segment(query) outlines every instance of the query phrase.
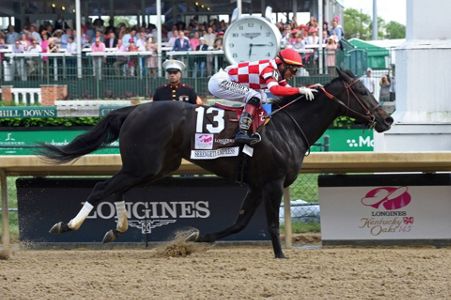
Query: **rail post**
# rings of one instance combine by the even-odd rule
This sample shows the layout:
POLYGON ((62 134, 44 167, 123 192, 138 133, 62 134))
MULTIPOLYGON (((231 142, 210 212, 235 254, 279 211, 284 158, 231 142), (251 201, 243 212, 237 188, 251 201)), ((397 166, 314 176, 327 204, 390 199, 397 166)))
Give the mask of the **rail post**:
POLYGON ((6 173, 4 170, 0 169, 1 192, 2 206, 2 240, 4 251, 8 252, 9 254, 10 248, 10 239, 9 218, 8 203, 7 182, 7 178, 6 173))
POLYGON ((285 188, 283 191, 284 207, 284 214, 285 234, 285 244, 288 249, 292 247, 292 231, 291 210, 291 204, 289 188, 285 188))

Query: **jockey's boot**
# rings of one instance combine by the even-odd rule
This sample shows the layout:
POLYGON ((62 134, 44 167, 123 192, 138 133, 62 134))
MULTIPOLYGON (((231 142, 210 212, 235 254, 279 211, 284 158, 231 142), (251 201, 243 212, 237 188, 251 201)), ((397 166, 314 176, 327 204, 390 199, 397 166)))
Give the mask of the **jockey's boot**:
POLYGON ((256 134, 249 135, 249 130, 251 126, 254 113, 257 106, 259 105, 260 101, 258 98, 252 97, 246 104, 240 117, 239 122, 239 129, 235 137, 235 142, 239 144, 246 144, 251 145, 260 142, 261 138, 260 135, 256 134))

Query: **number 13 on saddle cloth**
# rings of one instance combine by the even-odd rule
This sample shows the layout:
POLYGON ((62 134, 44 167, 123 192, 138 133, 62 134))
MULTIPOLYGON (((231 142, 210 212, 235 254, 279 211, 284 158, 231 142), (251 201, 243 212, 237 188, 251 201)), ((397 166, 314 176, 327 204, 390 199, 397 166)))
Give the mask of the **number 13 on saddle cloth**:
MULTIPOLYGON (((238 121, 242 111, 242 107, 233 107, 217 103, 210 107, 201 106, 196 108, 196 127, 194 136, 191 145, 191 153, 190 158, 196 160, 215 159, 221 157, 227 157, 238 156, 240 147, 235 142, 234 137, 238 128, 238 121)), ((252 132, 256 132, 259 127, 266 125, 269 120, 268 115, 261 105, 257 110, 252 125, 252 132)))

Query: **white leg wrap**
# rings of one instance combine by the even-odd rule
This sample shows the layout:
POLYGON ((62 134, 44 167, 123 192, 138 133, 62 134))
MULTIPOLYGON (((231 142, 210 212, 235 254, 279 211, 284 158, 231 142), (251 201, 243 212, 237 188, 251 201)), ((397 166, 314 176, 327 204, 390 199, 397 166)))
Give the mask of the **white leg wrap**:
POLYGON ((122 232, 123 232, 127 231, 128 227, 128 220, 127 211, 125 205, 125 201, 118 201, 120 202, 115 202, 116 211, 117 215, 117 228, 116 226, 117 231, 122 232))
POLYGON ((68 227, 72 229, 73 230, 78 230, 87 217, 90 213, 94 207, 88 202, 85 202, 82 208, 76 216, 68 223, 68 227))

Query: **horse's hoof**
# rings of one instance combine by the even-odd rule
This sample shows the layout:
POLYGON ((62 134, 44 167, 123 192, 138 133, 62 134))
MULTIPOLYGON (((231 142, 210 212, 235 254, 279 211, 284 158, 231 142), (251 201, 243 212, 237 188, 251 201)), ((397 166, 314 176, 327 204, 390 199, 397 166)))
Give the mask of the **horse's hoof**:
POLYGON ((115 240, 116 240, 117 236, 115 230, 111 230, 109 231, 104 235, 103 239, 103 243, 107 243, 112 242, 115 240))
POLYGON ((185 238, 185 242, 196 242, 198 240, 199 236, 200 233, 198 229, 193 229, 193 231, 192 232, 188 232, 186 237, 185 238))
POLYGON ((54 234, 59 234, 70 231, 73 229, 69 228, 67 224, 62 222, 60 222, 53 225, 49 231, 49 233, 54 234))

